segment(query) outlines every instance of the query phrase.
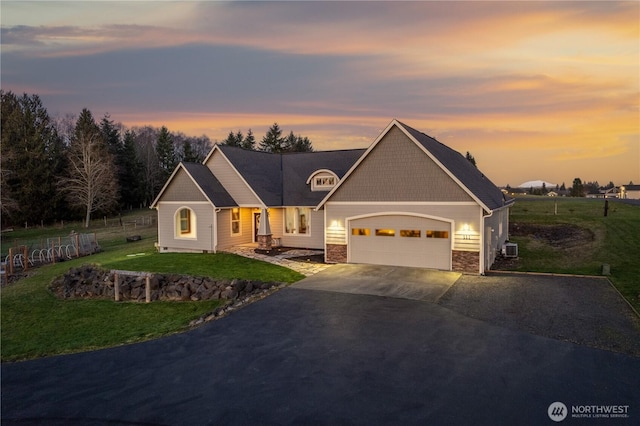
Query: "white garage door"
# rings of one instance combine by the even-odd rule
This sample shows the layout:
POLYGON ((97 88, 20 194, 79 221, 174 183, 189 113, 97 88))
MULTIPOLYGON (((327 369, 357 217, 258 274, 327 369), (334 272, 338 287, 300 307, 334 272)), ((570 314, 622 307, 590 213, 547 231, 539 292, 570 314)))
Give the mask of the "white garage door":
POLYGON ((447 270, 451 270, 451 223, 421 217, 400 215, 384 215, 351 220, 349 228, 349 262, 354 263, 406 266, 447 270))

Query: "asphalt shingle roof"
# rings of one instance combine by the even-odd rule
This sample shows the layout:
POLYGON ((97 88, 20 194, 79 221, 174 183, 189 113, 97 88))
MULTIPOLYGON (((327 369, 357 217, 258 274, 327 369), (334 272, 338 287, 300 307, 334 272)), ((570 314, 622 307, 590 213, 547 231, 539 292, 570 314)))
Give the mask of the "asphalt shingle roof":
POLYGON ((340 179, 366 150, 362 149, 277 154, 258 151, 251 151, 235 147, 222 145, 218 147, 266 205, 271 207, 280 206, 310 206, 315 207, 326 195, 328 191, 311 191, 311 185, 305 183, 314 171, 324 169, 332 170, 340 179))
POLYGON ((309 177, 316 171, 323 169, 332 170, 340 180, 362 155, 366 149, 355 149, 351 150, 324 151, 309 153, 292 153, 283 155, 283 206, 317 206, 329 191, 311 191, 311 184, 306 183, 309 177))
POLYGON ((218 147, 263 202, 268 206, 282 206, 282 167, 280 155, 258 151, 245 150, 241 148, 223 145, 219 145, 218 147))
POLYGON ((233 207, 238 206, 234 200, 219 181, 213 174, 207 166, 197 163, 183 162, 182 164, 187 172, 195 181, 199 187, 203 190, 205 194, 213 203, 217 207, 233 207))
POLYGON ((492 210, 502 207, 510 202, 498 187, 494 184, 461 154, 454 150, 439 142, 433 138, 403 123, 397 122, 402 126, 427 150, 446 168, 478 199, 487 207, 492 210))

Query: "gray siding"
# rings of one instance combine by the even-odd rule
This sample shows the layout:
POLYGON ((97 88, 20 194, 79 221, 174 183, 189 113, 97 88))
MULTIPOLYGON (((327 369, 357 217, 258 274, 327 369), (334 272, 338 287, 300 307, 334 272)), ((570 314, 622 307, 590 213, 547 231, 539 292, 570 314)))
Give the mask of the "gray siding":
POLYGON ((241 222, 241 231, 240 235, 231 235, 231 209, 222 209, 217 214, 217 235, 218 239, 217 244, 217 250, 224 250, 236 245, 252 243, 253 239, 253 209, 245 208, 241 208, 240 216, 241 222))
POLYGON ((501 249, 503 244, 508 240, 509 212, 509 208, 494 211, 492 216, 485 218, 485 269, 489 269, 495 260, 501 249))
POLYGON ((169 185, 165 190, 160 201, 206 201, 206 198, 198 187, 183 169, 179 169, 179 170, 171 181, 169 185))
MULTIPOLYGON (((275 236, 281 236, 282 246, 303 248, 324 249, 324 211, 314 211, 312 208, 310 211, 309 234, 304 236, 300 235, 288 235, 283 233, 284 225, 284 215, 283 210, 280 210, 280 229, 281 233, 279 235, 273 234, 275 236)), ((269 223, 274 224, 273 220, 269 223)))
POLYGON ((278 238, 282 238, 284 230, 284 210, 276 208, 270 208, 269 211, 270 225, 272 233, 272 236, 278 238))
POLYGON ((260 200, 254 195, 250 189, 240 177, 227 160, 225 159, 220 151, 216 150, 210 157, 205 165, 209 168, 216 177, 239 206, 261 206, 260 200))
POLYGON ((374 148, 357 168, 331 197, 329 201, 473 201, 470 196, 426 154, 397 127, 393 127, 374 148))
POLYGON ((213 251, 213 245, 210 226, 213 222, 214 208, 208 203, 192 203, 158 202, 158 244, 161 251, 179 251, 192 252, 213 251), (180 238, 176 236, 176 222, 175 220, 176 212, 185 207, 189 207, 195 216, 195 227, 196 233, 195 238, 180 238))

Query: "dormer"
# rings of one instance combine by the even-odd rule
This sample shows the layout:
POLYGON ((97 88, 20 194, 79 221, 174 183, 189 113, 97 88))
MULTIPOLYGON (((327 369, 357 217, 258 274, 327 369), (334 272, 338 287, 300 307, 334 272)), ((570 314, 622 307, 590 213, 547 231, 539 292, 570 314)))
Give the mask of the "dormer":
POLYGON ((311 185, 311 191, 330 191, 338 183, 339 179, 335 173, 330 170, 326 169, 322 169, 314 171, 308 179, 306 183, 311 185))

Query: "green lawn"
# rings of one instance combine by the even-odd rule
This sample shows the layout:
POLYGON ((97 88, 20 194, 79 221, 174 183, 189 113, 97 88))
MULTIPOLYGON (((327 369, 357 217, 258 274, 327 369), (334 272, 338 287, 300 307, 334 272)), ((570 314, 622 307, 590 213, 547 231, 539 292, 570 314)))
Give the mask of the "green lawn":
POLYGON ((519 223, 545 225, 577 226, 592 235, 592 239, 574 244, 570 241, 565 242, 567 247, 556 247, 535 236, 512 236, 510 240, 519 244, 519 261, 516 270, 523 271, 575 274, 600 275, 604 264, 609 264, 611 269, 611 281, 636 310, 640 311, 640 222, 640 207, 629 205, 614 201, 609 201, 609 214, 604 218, 604 200, 570 198, 528 197, 518 197, 511 213, 510 220, 512 224, 519 223))
POLYGON ((119 269, 165 273, 175 273, 223 278, 239 278, 292 283, 304 277, 300 274, 283 267, 229 254, 157 254, 154 249, 155 231, 151 229, 138 229, 137 233, 145 236, 142 241, 131 243, 124 242, 124 235, 118 230, 100 230, 99 242, 105 251, 94 255, 33 269, 30 276, 2 289, 0 318, 2 322, 1 347, 2 361, 14 361, 58 354, 90 350, 145 340, 185 330, 190 321, 214 309, 220 301, 178 302, 154 302, 149 304, 129 302, 116 303, 110 300, 58 300, 46 289, 52 279, 66 272, 69 268, 87 263, 95 264, 107 269, 119 269))
MULTIPOLYGON (((186 302, 118 303, 108 300, 87 300, 65 301, 56 299, 47 289, 51 279, 82 263, 93 263, 105 268, 164 273, 175 273, 226 278, 241 278, 292 283, 300 279, 302 275, 282 267, 228 254, 155 254, 155 226, 142 227, 134 230, 144 240, 127 244, 124 237, 132 232, 113 226, 104 226, 97 220, 88 232, 96 232, 103 253, 34 269, 31 276, 2 289, 0 318, 2 322, 1 349, 2 361, 13 361, 57 354, 89 350, 144 340, 186 330, 190 321, 214 309, 219 301, 186 302)), ((566 198, 519 197, 511 212, 511 222, 553 226, 576 226, 588 232, 590 238, 568 248, 554 246, 533 235, 511 237, 519 246, 520 259, 514 269, 521 271, 599 275, 603 262, 611 265, 611 280, 629 302, 639 311, 640 306, 640 208, 610 201, 609 217, 603 217, 604 201, 566 198)), ((3 237, 3 245, 40 237, 37 228, 12 232, 9 243, 3 237)), ((47 236, 68 235, 74 224, 68 224, 63 228, 39 230, 47 236)), ((77 232, 87 232, 76 226, 77 232)))

